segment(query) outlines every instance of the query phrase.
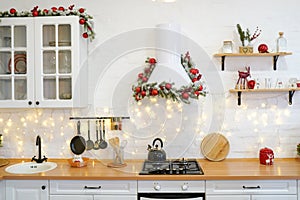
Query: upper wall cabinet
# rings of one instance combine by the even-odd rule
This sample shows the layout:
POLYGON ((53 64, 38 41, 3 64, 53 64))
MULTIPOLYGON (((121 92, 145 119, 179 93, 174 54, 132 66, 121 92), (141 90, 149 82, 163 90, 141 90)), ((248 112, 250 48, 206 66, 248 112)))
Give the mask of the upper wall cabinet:
POLYGON ((0 108, 26 108, 30 107, 51 108, 60 108, 83 107, 87 105, 87 68, 84 64, 87 58, 87 41, 81 37, 79 21, 79 17, 75 16, 54 16, 49 17, 35 17, 13 18, 2 18, 0 24, 0 108))

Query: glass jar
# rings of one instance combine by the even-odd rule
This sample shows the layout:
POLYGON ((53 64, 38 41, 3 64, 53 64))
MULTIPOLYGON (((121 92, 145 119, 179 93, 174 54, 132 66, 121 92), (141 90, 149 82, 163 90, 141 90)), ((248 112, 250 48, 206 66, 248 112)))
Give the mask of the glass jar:
POLYGON ((284 32, 279 32, 279 36, 276 41, 276 48, 277 52, 287 52, 287 41, 285 37, 283 36, 284 32))
POLYGON ((232 41, 223 41, 223 53, 233 53, 233 45, 232 41))

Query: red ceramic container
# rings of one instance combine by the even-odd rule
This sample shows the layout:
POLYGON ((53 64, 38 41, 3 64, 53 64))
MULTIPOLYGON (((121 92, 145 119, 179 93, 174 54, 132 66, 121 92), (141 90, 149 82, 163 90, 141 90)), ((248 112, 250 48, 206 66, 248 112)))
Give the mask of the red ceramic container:
POLYGON ((272 150, 273 149, 270 149, 266 147, 264 149, 263 147, 260 151, 259 155, 260 163, 266 165, 272 165, 274 161, 274 154, 272 150))

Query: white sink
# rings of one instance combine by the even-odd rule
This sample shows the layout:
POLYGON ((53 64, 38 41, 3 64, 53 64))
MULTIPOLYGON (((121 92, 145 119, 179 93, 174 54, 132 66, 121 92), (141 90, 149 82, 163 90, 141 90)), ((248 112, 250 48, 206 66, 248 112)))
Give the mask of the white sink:
POLYGON ((53 162, 36 163, 32 162, 24 162, 16 164, 7 167, 5 170, 7 172, 15 174, 31 174, 45 172, 56 168, 57 166, 57 164, 53 162))

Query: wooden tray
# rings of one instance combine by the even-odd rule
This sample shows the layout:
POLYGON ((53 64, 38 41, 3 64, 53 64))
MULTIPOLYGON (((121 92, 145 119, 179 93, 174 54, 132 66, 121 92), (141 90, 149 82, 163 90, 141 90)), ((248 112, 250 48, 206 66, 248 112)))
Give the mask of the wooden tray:
POLYGON ((224 159, 225 159, 229 152, 230 146, 228 141, 224 135, 217 133, 212 133, 205 136, 200 145, 203 156, 209 160, 214 161, 220 161, 224 159))

